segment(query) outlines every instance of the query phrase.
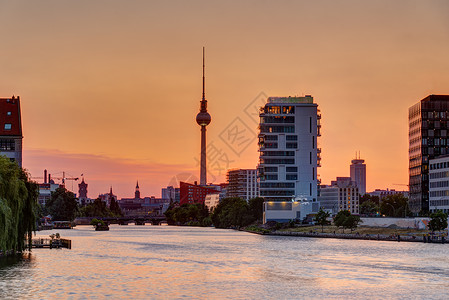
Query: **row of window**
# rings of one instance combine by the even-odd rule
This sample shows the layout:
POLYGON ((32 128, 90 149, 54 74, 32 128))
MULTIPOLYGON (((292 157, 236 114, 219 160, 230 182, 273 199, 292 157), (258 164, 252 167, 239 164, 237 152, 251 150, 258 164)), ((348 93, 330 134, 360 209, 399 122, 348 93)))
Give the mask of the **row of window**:
POLYGON ((429 206, 433 207, 432 206, 436 207, 441 206, 448 206, 449 204, 449 199, 442 199, 438 200, 430 200, 429 202, 429 206))
POLYGON ((260 125, 260 132, 263 133, 294 133, 295 131, 295 127, 293 126, 280 126, 260 125))
POLYGON ((430 179, 436 179, 449 177, 449 172, 447 171, 443 171, 445 172, 441 172, 431 173, 430 175, 430 179))
POLYGON ((295 184, 293 183, 277 182, 273 183, 261 182, 260 184, 260 188, 294 188, 295 186, 295 184))
POLYGON ((446 190, 442 191, 433 191, 429 192, 431 198, 432 197, 438 197, 449 196, 449 190, 446 190))
POLYGON ((0 150, 5 151, 14 151, 15 149, 15 141, 12 139, 0 139, 0 150))
POLYGON ((295 193, 295 191, 293 190, 261 190, 260 193, 261 196, 293 196, 295 193))
POLYGON ((295 107, 293 106, 265 106, 264 109, 264 113, 275 114, 294 114, 295 111, 295 107))
POLYGON ((444 168, 448 168, 449 166, 449 162, 444 162, 440 163, 430 164, 430 170, 440 169, 444 168))
POLYGON ((275 164, 273 165, 280 164, 294 164, 294 159, 269 159, 261 158, 260 161, 261 164, 275 164))
POLYGON ((295 152, 293 151, 261 151, 261 156, 294 156, 295 154, 295 152))
POLYGON ((261 123, 294 123, 295 121, 295 117, 293 116, 267 116, 265 117, 261 117, 261 123))
POLYGON ((436 188, 449 187, 449 181, 439 181, 435 182, 430 182, 430 188, 436 188))

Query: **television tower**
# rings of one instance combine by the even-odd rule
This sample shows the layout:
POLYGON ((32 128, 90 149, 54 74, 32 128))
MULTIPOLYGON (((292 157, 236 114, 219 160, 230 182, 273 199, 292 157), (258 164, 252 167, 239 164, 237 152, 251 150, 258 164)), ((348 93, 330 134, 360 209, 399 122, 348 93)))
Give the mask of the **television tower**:
POLYGON ((200 185, 206 185, 207 181, 206 158, 206 127, 211 121, 211 117, 207 110, 207 101, 205 98, 205 49, 203 46, 203 65, 202 88, 202 99, 200 103, 200 112, 197 114, 196 119, 197 124, 201 126, 201 148, 200 169, 200 185))

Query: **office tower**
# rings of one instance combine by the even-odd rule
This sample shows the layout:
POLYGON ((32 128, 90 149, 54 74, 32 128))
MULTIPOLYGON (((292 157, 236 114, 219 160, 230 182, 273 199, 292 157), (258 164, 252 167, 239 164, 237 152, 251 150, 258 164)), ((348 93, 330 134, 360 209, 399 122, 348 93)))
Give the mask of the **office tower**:
POLYGON ((317 139, 320 135, 320 116, 317 103, 313 103, 313 97, 308 95, 304 97, 269 97, 265 106, 261 108, 260 117, 260 127, 259 142, 260 160, 258 169, 260 184, 260 196, 264 197, 266 201, 300 201, 317 202, 317 169, 320 165, 320 150, 317 146, 317 139))
POLYGON ((229 197, 239 197, 247 201, 251 199, 259 196, 259 188, 257 178, 257 169, 236 169, 234 170, 229 170, 227 173, 227 182, 228 180, 227 195, 229 197))
POLYGON ((12 161, 16 161, 21 168, 22 166, 22 140, 23 138, 22 133, 21 120, 20 97, 11 96, 13 98, 0 98, 0 155, 4 155, 12 161))
POLYGON ((360 159, 360 155, 358 158, 354 159, 351 161, 350 170, 350 174, 351 180, 355 182, 358 188, 359 193, 363 196, 366 192, 366 164, 365 164, 363 159, 360 159))
POLYGON ((420 211, 429 211, 429 160, 439 156, 449 154, 449 137, 448 133, 449 125, 449 95, 430 95, 409 108, 409 187, 410 191, 409 200, 409 208, 415 215, 420 211))
POLYGON ((206 185, 207 183, 206 157, 206 127, 211 121, 211 117, 207 110, 207 101, 205 98, 205 73, 204 50, 204 46, 203 49, 203 62, 202 93, 202 98, 200 106, 200 112, 197 114, 196 119, 197 124, 201 126, 201 146, 200 169, 200 185, 206 185))

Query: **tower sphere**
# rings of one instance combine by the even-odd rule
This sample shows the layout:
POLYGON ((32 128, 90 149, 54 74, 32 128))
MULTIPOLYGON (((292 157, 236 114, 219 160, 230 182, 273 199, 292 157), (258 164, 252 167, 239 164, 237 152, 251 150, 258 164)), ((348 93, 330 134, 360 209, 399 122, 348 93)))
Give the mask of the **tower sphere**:
POLYGON ((209 113, 207 112, 201 112, 197 114, 196 119, 197 124, 201 126, 207 126, 211 121, 211 117, 209 113))

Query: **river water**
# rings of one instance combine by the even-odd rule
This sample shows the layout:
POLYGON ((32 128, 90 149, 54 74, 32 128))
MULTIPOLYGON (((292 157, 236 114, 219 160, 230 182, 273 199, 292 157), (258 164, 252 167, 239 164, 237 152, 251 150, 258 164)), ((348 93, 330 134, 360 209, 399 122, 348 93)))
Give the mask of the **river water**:
MULTIPOLYGON (((32 253, 15 261, 2 259, 0 263, 0 299, 177 299, 181 298, 224 299, 285 299, 324 298, 328 299, 361 298, 389 299, 393 298, 416 299, 449 299, 449 245, 416 243, 328 239, 292 237, 263 236, 230 230, 191 227, 112 225, 109 232, 95 232, 92 226, 79 226, 72 230, 59 230, 61 237, 72 239, 72 249, 33 249, 32 253)), ((36 235, 46 237, 54 231, 39 231, 36 235)))

